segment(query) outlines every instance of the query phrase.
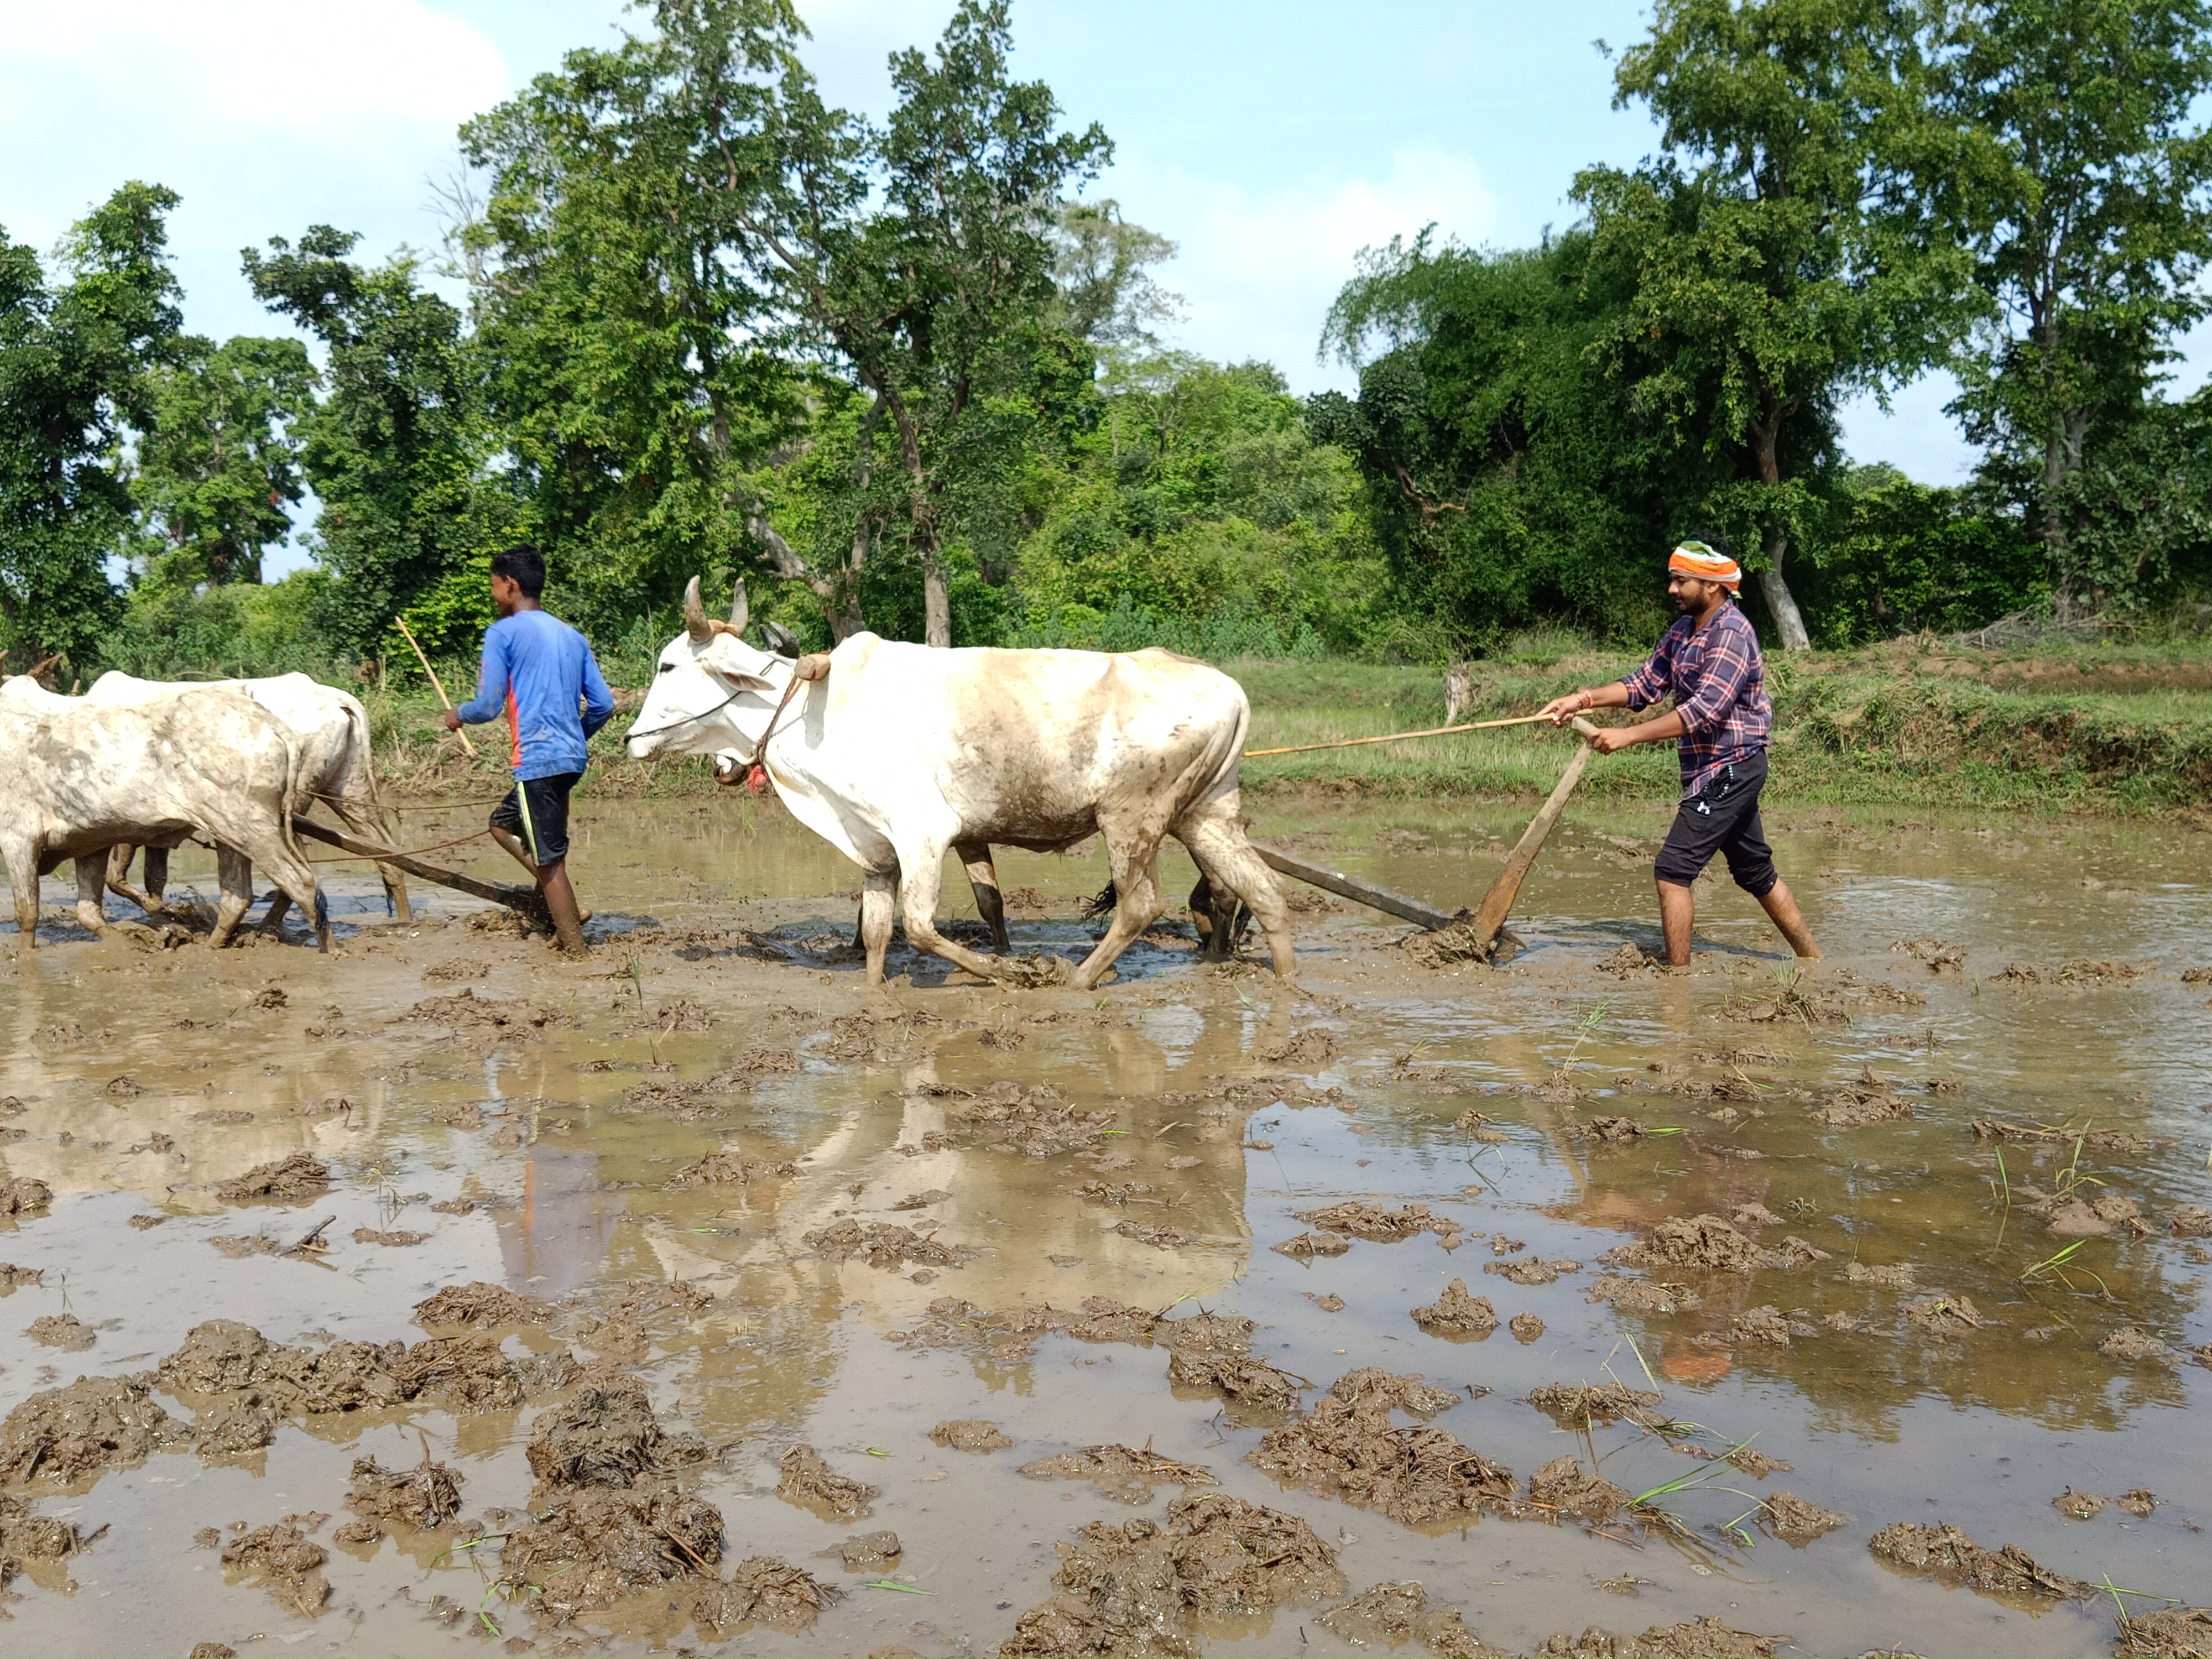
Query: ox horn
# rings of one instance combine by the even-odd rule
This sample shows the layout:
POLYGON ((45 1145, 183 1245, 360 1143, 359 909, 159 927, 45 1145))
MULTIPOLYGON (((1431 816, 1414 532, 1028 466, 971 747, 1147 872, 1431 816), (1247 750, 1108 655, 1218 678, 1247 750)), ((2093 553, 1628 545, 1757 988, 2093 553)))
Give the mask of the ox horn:
POLYGON ((687 584, 684 601, 684 617, 687 634, 695 645, 704 646, 714 637, 714 629, 704 611, 701 596, 699 578, 695 575, 687 584))
POLYGON ((737 580, 730 621, 732 629, 741 635, 749 623, 749 600, 744 579, 741 575, 737 580))

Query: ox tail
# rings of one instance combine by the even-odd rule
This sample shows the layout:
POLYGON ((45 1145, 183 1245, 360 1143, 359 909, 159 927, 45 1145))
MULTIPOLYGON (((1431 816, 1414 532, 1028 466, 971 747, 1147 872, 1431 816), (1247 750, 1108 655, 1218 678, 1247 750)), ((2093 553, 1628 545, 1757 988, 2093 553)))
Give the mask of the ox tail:
POLYGON ((273 720, 270 723, 282 732, 286 753, 286 775, 279 816, 279 836, 285 851, 301 866, 307 867, 311 881, 314 873, 293 825, 294 815, 305 810, 313 799, 312 779, 307 776, 304 746, 289 727, 273 720))

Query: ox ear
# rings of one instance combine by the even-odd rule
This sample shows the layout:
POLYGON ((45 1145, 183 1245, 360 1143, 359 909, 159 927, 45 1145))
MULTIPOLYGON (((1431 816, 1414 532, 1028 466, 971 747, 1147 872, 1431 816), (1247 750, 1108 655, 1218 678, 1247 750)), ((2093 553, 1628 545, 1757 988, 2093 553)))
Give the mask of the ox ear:
POLYGON ((732 630, 741 635, 749 623, 749 600, 744 579, 741 575, 736 582, 732 607, 729 621, 732 630))
POLYGON ((684 616, 687 634, 694 645, 703 646, 712 639, 715 630, 704 612, 701 596, 699 578, 695 575, 687 584, 684 601, 684 616))

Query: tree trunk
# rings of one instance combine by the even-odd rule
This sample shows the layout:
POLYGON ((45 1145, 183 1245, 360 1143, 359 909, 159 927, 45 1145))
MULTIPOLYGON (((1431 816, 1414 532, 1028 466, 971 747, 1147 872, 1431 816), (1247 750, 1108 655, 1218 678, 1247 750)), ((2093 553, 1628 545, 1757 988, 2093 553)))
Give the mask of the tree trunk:
POLYGON ((2086 433, 2087 411, 2069 410, 2053 416, 2047 434, 2043 480, 2040 533, 2053 579, 2054 613, 2060 623, 2073 620, 2075 613, 2074 574, 2069 557, 2070 538, 2064 507, 2064 491, 2081 463, 2086 433))
POLYGON ((1789 651, 1809 648, 1809 635, 1798 605, 1787 584, 1782 567, 1787 544, 1786 535, 1778 527, 1769 532, 1765 546, 1766 567, 1759 575, 1760 588, 1777 625, 1779 647, 1789 651))
MULTIPOLYGON (((1760 586, 1777 627, 1779 647, 1787 651, 1809 648, 1809 636, 1800 610, 1788 586, 1782 565, 1787 546, 1787 532, 1778 525, 1768 532, 1765 542, 1765 568, 1759 575, 1760 586)), ((1753 423, 1751 430, 1762 481, 1769 486, 1779 486, 1778 432, 1789 405, 1769 396, 1765 399, 1765 418, 1753 423)))
POLYGON ((941 554, 933 532, 919 540, 917 550, 922 569, 925 593, 925 644, 932 647, 948 648, 952 645, 948 586, 941 554))

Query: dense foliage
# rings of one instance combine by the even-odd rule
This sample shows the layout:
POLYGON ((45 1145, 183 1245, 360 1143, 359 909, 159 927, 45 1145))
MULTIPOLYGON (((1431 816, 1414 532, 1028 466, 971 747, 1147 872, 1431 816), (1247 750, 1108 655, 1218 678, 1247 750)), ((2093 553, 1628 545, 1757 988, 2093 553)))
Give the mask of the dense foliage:
POLYGON ((442 285, 411 255, 363 260, 352 234, 320 224, 244 252, 244 277, 295 336, 216 342, 187 335, 163 240, 173 193, 133 182, 91 212, 50 264, 0 234, 0 648, 9 668, 369 673, 407 660, 395 616, 441 654, 465 654, 487 616, 486 557, 526 537, 548 552, 554 604, 633 672, 665 635, 691 575, 823 646, 861 628, 931 642, 1173 647, 1216 658, 1505 654, 1533 629, 1633 642, 1664 620, 1657 555, 1683 535, 1727 535, 1757 578, 1746 597, 1772 641, 1837 646, 1976 627, 2028 606, 2143 613, 2212 585, 2212 393, 2169 399, 2160 368, 2206 302, 2200 278, 2212 245, 2212 140, 2193 115, 2212 88, 2212 0, 1659 0, 1650 33, 1618 59, 1617 96, 1650 107, 1662 145, 1644 165, 1580 174, 1583 222, 1528 250, 1468 250, 1418 229, 1363 256, 1322 329, 1358 387, 1300 402, 1271 365, 1210 363, 1160 343, 1179 304, 1154 278, 1173 245, 1083 191, 1111 154, 1105 133, 1066 123, 1048 87, 1013 77, 1007 0, 962 0, 935 49, 893 55, 894 107, 877 123, 824 102, 790 0, 655 0, 647 23, 606 50, 583 50, 461 131, 471 174, 451 192, 442 285), (1931 489, 1840 453, 1836 409, 1942 364, 1960 376, 1959 416, 1986 458, 1971 485, 1931 489), (312 498, 311 568, 264 586, 261 562, 312 498))

